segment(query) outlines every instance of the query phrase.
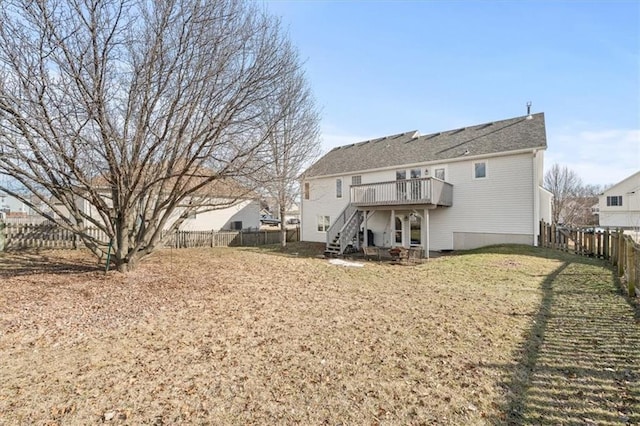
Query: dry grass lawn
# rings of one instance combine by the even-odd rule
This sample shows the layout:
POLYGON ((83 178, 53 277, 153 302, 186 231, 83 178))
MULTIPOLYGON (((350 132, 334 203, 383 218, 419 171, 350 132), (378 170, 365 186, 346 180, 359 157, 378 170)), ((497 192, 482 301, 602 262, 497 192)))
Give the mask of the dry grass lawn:
POLYGON ((131 274, 102 273, 85 253, 70 251, 0 254, 0 425, 29 424, 260 424, 627 424, 640 423, 640 335, 637 312, 621 295, 609 269, 600 262, 526 247, 500 247, 435 259, 419 266, 402 266, 368 261, 363 268, 336 267, 297 246, 286 255, 267 249, 200 249, 159 251, 131 274))

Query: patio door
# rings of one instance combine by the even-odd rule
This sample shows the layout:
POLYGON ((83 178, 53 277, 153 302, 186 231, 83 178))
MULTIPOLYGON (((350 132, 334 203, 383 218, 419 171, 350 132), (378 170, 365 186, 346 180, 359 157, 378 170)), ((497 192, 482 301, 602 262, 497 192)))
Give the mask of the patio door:
POLYGON ((410 240, 411 238, 410 245, 413 246, 422 246, 422 218, 415 214, 410 214, 410 240))

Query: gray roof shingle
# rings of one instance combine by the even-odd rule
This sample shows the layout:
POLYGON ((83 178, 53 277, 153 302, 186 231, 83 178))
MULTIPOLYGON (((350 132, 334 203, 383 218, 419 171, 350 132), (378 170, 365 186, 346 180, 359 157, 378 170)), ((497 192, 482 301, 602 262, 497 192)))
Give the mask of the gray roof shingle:
POLYGON ((321 158, 304 173, 304 177, 313 177, 338 174, 433 161, 442 161, 467 155, 471 156, 502 153, 527 149, 545 149, 547 145, 544 117, 544 113, 536 113, 529 119, 524 116, 421 136, 417 136, 417 130, 334 148, 321 158))

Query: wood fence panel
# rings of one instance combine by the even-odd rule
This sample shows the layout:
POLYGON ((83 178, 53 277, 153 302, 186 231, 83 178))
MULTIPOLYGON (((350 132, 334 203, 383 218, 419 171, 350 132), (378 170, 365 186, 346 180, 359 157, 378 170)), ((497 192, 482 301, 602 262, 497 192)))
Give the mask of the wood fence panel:
MULTIPOLYGON (((162 232, 161 237, 165 247, 182 248, 211 247, 252 246, 279 244, 282 237, 282 233, 280 229, 264 231, 175 231, 170 233, 162 232)), ((0 223, 0 250, 14 250, 28 248, 60 248, 71 249, 80 247, 80 240, 73 233, 50 222, 33 224, 18 223, 14 224, 0 223)), ((87 228, 86 233, 89 237, 107 244, 109 240, 106 234, 98 228, 87 228)), ((286 238, 288 242, 299 241, 300 231, 299 227, 294 229, 287 229, 286 238)))
POLYGON ((619 277, 623 277, 627 284, 629 296, 634 296, 640 280, 640 244, 636 243, 630 235, 625 235, 620 229, 612 233, 608 228, 603 232, 587 232, 581 229, 574 229, 567 232, 558 232, 556 225, 541 222, 539 243, 541 247, 573 252, 578 255, 601 258, 608 261, 615 266, 619 277))

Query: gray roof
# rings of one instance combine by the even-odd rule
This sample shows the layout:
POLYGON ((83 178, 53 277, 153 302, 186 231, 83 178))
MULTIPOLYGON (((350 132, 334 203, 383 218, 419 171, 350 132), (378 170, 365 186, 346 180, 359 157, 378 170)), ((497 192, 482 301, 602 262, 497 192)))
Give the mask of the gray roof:
POLYGON ((546 148, 546 138, 544 113, 536 113, 529 119, 524 116, 457 129, 419 136, 417 131, 412 131, 335 148, 322 157, 304 173, 305 177, 339 174, 389 167, 459 158, 466 155, 471 156, 503 153, 520 150, 546 148))

